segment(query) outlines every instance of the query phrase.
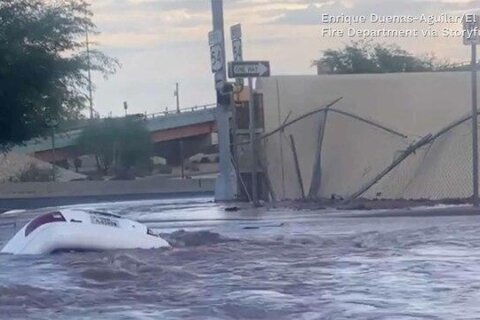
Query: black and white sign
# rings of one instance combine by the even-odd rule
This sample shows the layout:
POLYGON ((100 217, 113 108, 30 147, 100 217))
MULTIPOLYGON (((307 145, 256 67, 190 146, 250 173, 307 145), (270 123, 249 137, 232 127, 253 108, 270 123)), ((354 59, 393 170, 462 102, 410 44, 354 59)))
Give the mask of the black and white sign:
POLYGON ((266 77, 270 77, 270 62, 266 61, 241 61, 237 62, 229 62, 229 78, 249 78, 266 77))
MULTIPOLYGON (((243 52, 242 33, 242 29, 241 24, 238 24, 231 27, 231 35, 232 41, 233 57, 235 62, 243 61, 243 52)), ((243 87, 244 83, 244 79, 242 78, 237 78, 236 81, 237 86, 243 87)))
POLYGON ((243 40, 239 39, 237 40, 233 40, 232 44, 233 48, 233 53, 234 61, 241 61, 243 60, 243 56, 242 41, 243 40))
POLYGON ((213 31, 209 33, 209 43, 211 50, 210 49, 211 63, 212 73, 218 73, 223 71, 224 66, 225 62, 222 45, 223 41, 222 40, 223 34, 219 31, 213 31))
POLYGON ((216 45, 212 47, 211 48, 211 61, 212 73, 214 73, 221 72, 223 68, 224 64, 222 49, 221 45, 216 45))
POLYGON ((465 45, 476 45, 480 44, 480 16, 472 14, 469 14, 465 15, 463 20, 464 38, 463 40, 465 45))
POLYGON ((231 27, 231 37, 233 41, 242 39, 242 31, 241 24, 238 24, 231 27))
POLYGON ((234 61, 243 61, 243 56, 242 35, 242 31, 241 24, 238 24, 231 27, 231 37, 232 41, 233 53, 234 61))

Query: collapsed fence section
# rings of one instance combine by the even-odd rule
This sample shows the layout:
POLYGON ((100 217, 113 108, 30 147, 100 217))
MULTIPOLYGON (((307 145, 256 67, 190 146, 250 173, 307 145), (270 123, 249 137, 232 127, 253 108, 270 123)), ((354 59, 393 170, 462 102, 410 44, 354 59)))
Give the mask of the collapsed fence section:
MULTIPOLYGON (((305 108, 306 101, 302 100, 298 112, 292 101, 281 101, 281 90, 278 86, 277 96, 270 94, 269 109, 265 113, 267 133, 262 138, 265 167, 272 188, 278 199, 317 199, 332 198, 350 200, 358 198, 375 199, 465 199, 472 195, 471 128, 469 120, 471 116, 465 116, 448 124, 454 118, 449 114, 441 114, 438 118, 427 121, 423 132, 412 133, 407 124, 405 133, 397 129, 402 127, 402 123, 395 123, 395 115, 390 123, 385 121, 387 112, 380 113, 378 118, 362 109, 358 108, 358 113, 354 112, 352 99, 347 99, 347 103, 337 97, 330 96, 330 103, 314 108, 305 108)), ((468 109, 468 104, 460 108, 459 104, 451 107, 458 110, 468 109)), ((414 119, 421 125, 421 119, 414 119)), ((410 105, 405 110, 413 110, 410 105)))
POLYGON ((343 112, 338 113, 331 110, 324 110, 318 113, 293 124, 274 134, 267 137, 264 144, 268 174, 272 180, 273 191, 283 199, 307 199, 338 198, 352 200, 360 197, 370 199, 446 199, 467 198, 471 196, 471 128, 468 122, 458 122, 452 127, 438 135, 428 135, 412 143, 409 138, 399 133, 394 133, 370 121, 364 121, 359 117, 343 112), (318 139, 301 139, 307 135, 314 134, 318 131, 318 139), (310 140, 316 144, 303 143, 310 140))

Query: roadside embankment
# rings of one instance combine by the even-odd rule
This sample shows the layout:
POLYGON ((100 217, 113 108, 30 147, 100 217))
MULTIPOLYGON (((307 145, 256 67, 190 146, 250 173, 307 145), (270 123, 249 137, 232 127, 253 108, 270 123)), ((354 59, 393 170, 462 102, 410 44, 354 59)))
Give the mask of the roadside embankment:
POLYGON ((150 180, 123 181, 89 181, 67 182, 31 183, 14 183, 0 184, 0 208, 9 210, 14 209, 26 209, 42 207, 83 203, 109 201, 140 200, 174 197, 197 196, 203 196, 213 195, 215 184, 215 179, 200 179, 178 180, 162 179, 164 180, 150 180))

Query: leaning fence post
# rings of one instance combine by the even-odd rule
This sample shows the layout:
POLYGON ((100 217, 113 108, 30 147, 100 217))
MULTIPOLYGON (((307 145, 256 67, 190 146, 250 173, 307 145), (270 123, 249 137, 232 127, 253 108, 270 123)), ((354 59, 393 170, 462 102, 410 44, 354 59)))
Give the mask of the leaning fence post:
POLYGON ((304 201, 305 197, 305 192, 299 163, 297 151, 295 141, 293 135, 290 135, 290 138, 291 146, 294 158, 295 166, 296 171, 298 180, 300 187, 302 198, 304 201))

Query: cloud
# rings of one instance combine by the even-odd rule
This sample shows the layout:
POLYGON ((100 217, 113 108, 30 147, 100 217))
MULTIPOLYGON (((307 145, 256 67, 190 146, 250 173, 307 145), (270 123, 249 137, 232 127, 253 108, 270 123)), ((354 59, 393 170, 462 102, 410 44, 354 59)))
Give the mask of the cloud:
POLYGON ((209 1, 189 0, 98 0, 94 2, 94 7, 99 11, 112 13, 123 12, 125 9, 132 10, 149 12, 154 11, 160 11, 185 10, 193 12, 199 12, 208 10, 210 8, 209 1))
MULTIPOLYGON (((207 34, 211 29, 210 0, 91 0, 94 19, 101 34, 92 38, 99 43, 99 49, 120 59, 123 68, 107 81, 97 78, 96 108, 106 114, 110 111, 121 114, 123 101, 128 100, 133 112, 157 112, 161 106, 174 105, 173 91, 175 82, 180 82, 182 87, 182 106, 213 102, 215 98, 213 80, 210 70, 210 61, 207 34)), ((461 11, 480 7, 480 1, 402 0, 224 0, 226 33, 229 26, 241 22, 244 28, 245 58, 271 60, 275 74, 302 74, 315 72, 309 66, 323 49, 341 47, 348 39, 320 38, 321 13, 360 15, 375 12, 381 14, 398 14, 461 11)), ((457 39, 447 41, 431 39, 420 42, 414 39, 394 39, 398 44, 410 51, 423 53, 434 50, 438 56, 464 59, 468 52, 457 39)), ((231 45, 227 40, 227 52, 231 60, 231 45)))

